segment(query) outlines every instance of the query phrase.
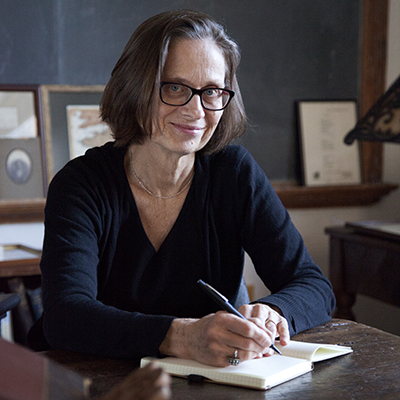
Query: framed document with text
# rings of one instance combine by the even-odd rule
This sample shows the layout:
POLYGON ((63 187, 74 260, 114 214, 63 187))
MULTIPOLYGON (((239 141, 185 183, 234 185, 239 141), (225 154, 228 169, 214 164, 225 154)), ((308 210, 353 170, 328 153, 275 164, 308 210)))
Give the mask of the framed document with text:
POLYGON ((303 185, 311 187, 316 186, 347 185, 361 184, 360 154, 358 146, 349 146, 344 143, 344 136, 355 126, 357 119, 357 112, 356 101, 352 100, 322 101, 298 101, 297 106, 302 166, 303 185))

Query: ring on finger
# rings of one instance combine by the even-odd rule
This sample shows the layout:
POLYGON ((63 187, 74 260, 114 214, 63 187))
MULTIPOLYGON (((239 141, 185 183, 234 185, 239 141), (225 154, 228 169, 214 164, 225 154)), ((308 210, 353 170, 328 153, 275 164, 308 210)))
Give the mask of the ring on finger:
POLYGON ((236 348, 234 352, 234 356, 233 358, 229 357, 228 360, 228 361, 231 365, 235 366, 239 365, 241 360, 238 357, 238 351, 236 348))
POLYGON ((270 324, 270 322, 274 324, 276 328, 277 325, 275 321, 274 321, 270 318, 268 318, 265 322, 265 326, 266 328, 269 322, 270 324))

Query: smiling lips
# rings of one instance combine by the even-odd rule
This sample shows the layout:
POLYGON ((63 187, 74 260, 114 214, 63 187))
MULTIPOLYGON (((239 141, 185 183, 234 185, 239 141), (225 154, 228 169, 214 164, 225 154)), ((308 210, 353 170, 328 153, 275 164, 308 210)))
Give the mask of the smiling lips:
POLYGON ((187 125, 179 124, 174 123, 173 126, 182 132, 191 135, 195 135, 202 134, 205 129, 204 127, 200 127, 187 125))

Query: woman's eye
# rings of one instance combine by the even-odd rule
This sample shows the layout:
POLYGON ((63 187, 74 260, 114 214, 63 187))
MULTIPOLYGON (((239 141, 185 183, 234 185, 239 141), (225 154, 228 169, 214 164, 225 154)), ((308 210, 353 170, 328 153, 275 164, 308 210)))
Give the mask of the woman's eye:
POLYGON ((180 86, 178 85, 171 85, 170 88, 170 90, 176 92, 180 90, 180 86))
POLYGON ((207 89, 205 92, 206 95, 211 97, 219 95, 218 94, 218 89, 210 88, 211 89, 207 89))

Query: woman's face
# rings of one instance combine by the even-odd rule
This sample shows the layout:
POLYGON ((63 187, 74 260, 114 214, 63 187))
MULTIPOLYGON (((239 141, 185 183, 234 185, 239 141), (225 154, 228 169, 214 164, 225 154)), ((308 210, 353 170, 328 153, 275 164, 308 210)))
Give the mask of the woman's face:
MULTIPOLYGON (((201 104, 200 97, 196 94, 185 106, 171 106, 163 103, 157 94, 156 116, 153 123, 153 132, 150 140, 159 145, 166 151, 184 155, 196 152, 203 148, 212 136, 224 111, 210 111, 203 108, 201 104)), ((216 44, 212 40, 180 39, 170 44, 162 78, 162 82, 170 82, 184 84, 196 89, 202 89, 210 87, 224 88, 226 66, 224 56, 216 44)))

